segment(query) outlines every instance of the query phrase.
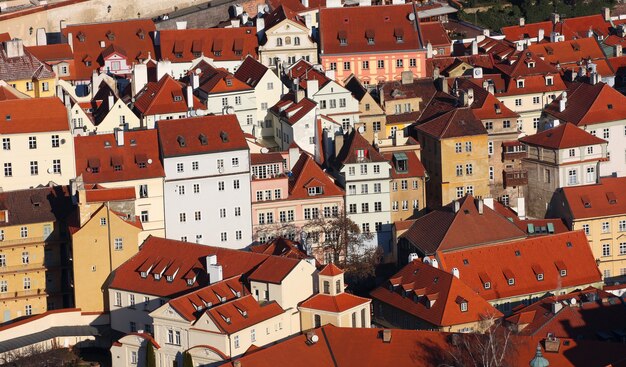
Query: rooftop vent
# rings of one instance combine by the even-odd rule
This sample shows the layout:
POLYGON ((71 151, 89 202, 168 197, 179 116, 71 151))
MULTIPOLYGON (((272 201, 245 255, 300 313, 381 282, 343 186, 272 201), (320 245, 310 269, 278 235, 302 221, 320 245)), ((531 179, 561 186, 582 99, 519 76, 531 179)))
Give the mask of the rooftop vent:
POLYGON ((199 138, 201 145, 208 145, 208 140, 206 135, 205 134, 201 134, 200 133, 199 138))
POLYGON ((382 332, 382 337, 383 343, 389 343, 391 342, 392 334, 392 330, 390 329, 384 329, 382 332))
POLYGON ((185 147, 186 145, 185 139, 184 137, 179 135, 177 138, 178 143, 180 147, 185 147))
POLYGON ((225 143, 229 141, 228 133, 227 132, 221 131, 220 133, 220 137, 223 143, 225 143))

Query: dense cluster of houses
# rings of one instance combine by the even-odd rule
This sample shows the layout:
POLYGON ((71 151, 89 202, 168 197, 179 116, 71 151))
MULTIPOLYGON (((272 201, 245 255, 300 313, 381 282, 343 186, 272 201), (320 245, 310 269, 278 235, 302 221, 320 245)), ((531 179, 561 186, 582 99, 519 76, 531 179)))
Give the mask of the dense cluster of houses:
POLYGON ((188 354, 196 365, 263 366, 271 364, 354 365, 381 357, 370 354, 379 348, 403 366, 412 352, 427 366, 427 350, 452 348, 459 333, 485 332, 485 322, 514 330, 520 347, 514 365, 606 365, 623 359, 612 352, 626 336, 622 281, 626 278, 626 56, 622 55, 626 21, 605 9, 599 15, 526 24, 524 19, 498 33, 451 19, 456 9, 447 3, 394 1, 388 4, 345 4, 338 0, 267 1, 253 15, 234 5, 229 19, 214 28, 159 30, 152 20, 63 25, 58 43, 30 45, 0 33, 0 316, 1 356, 33 346, 97 344, 105 329, 124 334, 110 346, 113 366, 143 366, 150 352, 159 366, 181 365, 188 354), (330 243, 338 233, 320 230, 321 222, 346 217, 363 236, 363 248, 380 250, 381 262, 397 265, 397 271, 363 298, 349 292, 330 243), (588 351, 606 350, 603 358, 587 363, 588 351))

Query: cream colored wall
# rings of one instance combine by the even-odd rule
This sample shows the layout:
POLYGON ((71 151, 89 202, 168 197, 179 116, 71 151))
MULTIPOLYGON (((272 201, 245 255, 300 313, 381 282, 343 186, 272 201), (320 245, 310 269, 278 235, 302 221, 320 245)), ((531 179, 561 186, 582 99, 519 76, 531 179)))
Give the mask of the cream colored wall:
POLYGON ((589 224, 590 232, 587 238, 591 247, 593 255, 599 262, 598 266, 604 278, 626 275, 626 253, 620 255, 620 243, 626 244, 626 231, 619 231, 619 221, 626 221, 626 214, 609 217, 582 219, 573 221, 572 226, 572 230, 579 230, 583 229, 583 224, 589 224), (610 244, 610 256, 603 256, 603 244, 610 244), (606 233, 602 232, 602 222, 609 222, 610 230, 606 233))
POLYGON ((230 335, 230 353, 225 353, 234 357, 242 354, 253 344, 260 347, 285 338, 300 332, 300 328, 293 330, 290 325, 293 325, 292 318, 299 319, 299 314, 288 311, 277 316, 261 322, 251 327, 239 331, 230 335), (255 334, 256 340, 253 342, 251 338, 251 330, 255 329, 255 334), (239 348, 235 348, 235 336, 239 336, 239 348))
POLYGON ((276 301, 286 310, 292 308, 296 308, 298 304, 313 295, 313 275, 316 271, 315 267, 306 261, 302 259, 297 266, 293 269, 283 281, 281 285, 270 284, 270 297, 277 295, 276 301))
POLYGON ((120 122, 121 116, 124 116, 126 129, 133 129, 138 128, 141 126, 139 118, 126 106, 120 98, 115 103, 113 107, 99 125, 96 128, 89 119, 89 131, 97 131, 98 134, 111 133, 116 129, 121 127, 120 122))
POLYGON ((300 308, 300 317, 302 330, 307 330, 315 327, 315 315, 319 315, 322 327, 324 325, 331 324, 338 327, 352 327, 352 313, 356 312, 356 327, 361 327, 361 314, 362 310, 365 310, 365 323, 366 327, 370 327, 371 323, 370 306, 370 301, 366 305, 362 305, 339 313, 330 312, 305 308, 300 308))
POLYGON ((0 242, 0 255, 6 255, 6 266, 0 268, 0 281, 7 281, 8 288, 6 292, 0 293, 0 323, 22 316, 26 315, 25 308, 27 304, 31 306, 33 315, 47 311, 46 279, 44 261, 44 248, 45 244, 43 234, 44 225, 48 225, 54 228, 54 222, 46 222, 44 223, 26 224, 28 234, 28 238, 21 238, 20 233, 21 225, 0 227, 4 234, 4 240, 0 242), (29 258, 28 264, 22 264, 22 252, 28 252, 29 258), (24 277, 30 278, 30 290, 24 289, 24 277))
POLYGON ((75 177, 74 144, 73 139, 69 130, 61 131, 41 132, 17 134, 6 134, 1 137, 11 139, 11 151, 3 151, 0 162, 12 164, 12 177, 5 177, 4 172, 0 170, 0 188, 4 191, 26 189, 40 185, 46 185, 51 181, 59 185, 69 185, 69 180, 75 177), (47 173, 52 172, 53 162, 56 158, 61 160, 61 174, 47 173), (30 166, 31 161, 38 161, 38 175, 31 175, 30 166), (51 135, 58 135, 61 142, 59 147, 52 148, 51 135), (36 137, 37 143, 37 149, 29 149, 29 137, 36 137))
MULTIPOLYGON (((73 251, 73 261, 75 305, 85 311, 101 312, 106 309, 105 297, 102 288, 109 273, 138 252, 138 244, 137 240, 140 229, 124 221, 114 213, 109 211, 105 207, 99 211, 78 231, 72 235, 73 251), (123 238, 123 250, 114 250, 114 238, 123 238), (100 225, 101 218, 106 218, 106 225, 100 225)), ((93 205, 94 213, 99 206, 93 205)))
POLYGON ((288 19, 266 31, 267 41, 265 45, 259 46, 259 60, 263 65, 270 66, 270 60, 276 57, 280 58, 280 62, 287 61, 289 57, 295 57, 297 61, 304 56, 308 56, 308 60, 312 63, 317 63, 317 44, 309 38, 310 30, 304 26, 288 19), (294 37, 299 37, 300 41, 300 45, 294 45, 294 37), (289 45, 285 42, 285 37, 291 37, 291 42, 289 45), (282 38, 282 46, 277 46, 277 39, 282 38))

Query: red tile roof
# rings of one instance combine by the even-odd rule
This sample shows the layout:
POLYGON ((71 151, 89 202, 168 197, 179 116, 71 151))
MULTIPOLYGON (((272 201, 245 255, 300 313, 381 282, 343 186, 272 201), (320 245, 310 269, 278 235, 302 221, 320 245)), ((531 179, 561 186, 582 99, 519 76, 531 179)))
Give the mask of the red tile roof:
POLYGON ((568 122, 547 130, 538 133, 533 135, 525 136, 518 140, 528 145, 539 146, 552 149, 562 149, 578 147, 582 147, 590 145, 606 144, 608 142, 589 133, 573 124, 568 122))
POLYGON ((303 98, 297 103, 294 93, 285 94, 270 110, 276 115, 285 120, 288 124, 293 125, 301 120, 306 115, 317 107, 317 103, 309 98, 303 98))
POLYGON ((548 62, 553 65, 579 62, 584 59, 601 59, 606 58, 595 38, 591 37, 589 38, 582 38, 568 41, 536 44, 531 45, 527 49, 548 62))
POLYGON ((460 279, 487 300, 493 300, 552 291, 556 289, 583 286, 601 281, 601 276, 585 234, 581 231, 535 237, 517 241, 469 248, 448 252, 438 252, 441 266, 445 269, 459 268, 460 272, 460 279), (537 280, 538 268, 543 272, 543 280, 537 280), (560 271, 564 266, 567 273, 565 277, 561 276, 560 271), (514 285, 509 285, 507 280, 514 277, 514 285), (484 285, 487 281, 491 285, 489 289, 485 289, 484 285))
POLYGON ((448 70, 457 66, 462 62, 474 67, 480 67, 484 69, 494 69, 494 61, 491 54, 478 54, 478 55, 447 57, 439 57, 428 59, 426 59, 426 76, 433 77, 435 68, 438 68, 440 75, 446 75, 448 70))
POLYGON ((304 12, 313 10, 317 10, 320 8, 326 7, 326 0, 309 0, 309 4, 308 7, 304 6, 301 0, 268 0, 267 2, 273 10, 274 9, 281 5, 285 6, 294 11, 299 12, 304 12))
POLYGON ((343 197, 345 193, 334 181, 334 179, 322 170, 320 166, 316 163, 312 157, 305 153, 301 153, 300 157, 292 168, 292 174, 289 178, 289 199, 310 199, 314 197, 308 194, 308 188, 313 187, 322 187, 322 193, 314 196, 327 198, 335 196, 338 197, 343 197))
POLYGON ((72 199, 67 186, 56 186, 52 187, 44 187, 0 192, 0 210, 7 210, 9 220, 0 222, 0 227, 12 226, 59 221, 65 221, 70 212, 76 207, 72 203, 72 199))
POLYGON ((524 335, 546 335, 550 333, 556 337, 577 339, 594 340, 619 339, 613 333, 617 325, 626 325, 626 312, 624 312, 624 301, 618 297, 598 289, 590 287, 583 290, 563 295, 558 295, 547 297, 517 311, 507 318, 508 322, 524 327, 519 334, 524 335))
POLYGON ((419 34, 416 30, 413 22, 409 20, 409 14, 413 12, 412 4, 404 4, 400 5, 385 5, 377 6, 326 8, 320 10, 319 23, 321 31, 320 50, 322 56, 334 54, 371 53, 421 49, 427 44, 425 40, 420 39, 419 34), (374 44, 369 44, 366 34, 374 37, 374 44), (339 39, 346 39, 346 44, 342 45, 339 39), (401 37, 402 41, 397 41, 397 37, 401 37))
POLYGON ((418 153, 413 150, 409 150, 405 151, 398 151, 383 153, 383 155, 390 163, 391 167, 391 177, 394 179, 404 178, 408 178, 425 177, 426 173, 425 169, 418 157, 418 153), (398 153, 404 153, 407 158, 407 171, 398 171, 397 167, 394 163, 394 154, 398 153))
POLYGON ((104 66, 103 62, 102 53, 109 45, 113 44, 125 50, 129 65, 143 59, 147 59, 149 53, 154 58, 156 58, 152 35, 156 29, 152 19, 137 19, 124 21, 99 23, 70 25, 60 31, 65 38, 71 33, 74 54, 75 74, 71 76, 76 80, 82 80, 91 79, 92 72, 104 66), (91 66, 87 66, 84 60, 91 60, 91 66))
POLYGON ((190 75, 194 73, 199 76, 199 89, 209 95, 215 93, 225 93, 249 90, 253 89, 249 85, 235 77, 225 69, 221 68, 217 69, 204 61, 202 61, 197 64, 194 70, 189 72, 190 75))
POLYGON ((274 301, 262 304, 259 304, 252 295, 247 295, 243 297, 208 309, 207 313, 223 333, 231 334, 257 324, 261 322, 277 316, 285 312, 279 304, 274 301))
POLYGON ((250 87, 255 88, 261 79, 269 69, 254 58, 250 56, 245 58, 241 65, 236 69, 238 70, 234 73, 234 77, 250 86, 250 87))
POLYGON ((80 136, 74 138, 77 174, 82 174, 85 183, 103 183, 136 180, 150 178, 164 177, 164 171, 159 156, 157 130, 124 131, 124 145, 118 146, 114 134, 107 134, 80 136), (116 170, 115 166, 121 166, 121 170, 116 170))
POLYGON ((45 98, 9 99, 0 101, 0 134, 13 134, 62 131, 69 132, 69 125, 67 111, 64 105, 58 97, 47 97, 45 98))
POLYGON ((301 303, 299 307, 308 309, 339 313, 344 312, 356 307, 364 305, 372 301, 370 299, 359 297, 345 292, 334 296, 323 294, 316 294, 301 303))
POLYGON ((236 116, 234 115, 210 115, 209 116, 172 120, 162 120, 158 122, 159 140, 163 157, 167 158, 171 157, 239 150, 249 150, 248 146, 236 116))
POLYGON ((400 235, 423 253, 429 255, 439 251, 447 251, 494 243, 499 243, 526 238, 525 233, 509 220, 487 206, 483 204, 483 215, 479 214, 477 205, 471 195, 460 199, 460 210, 454 214, 454 202, 442 208, 433 211, 417 219, 410 229, 400 235))
POLYGON ((265 243, 251 246, 248 249, 253 252, 296 259, 305 259, 309 257, 298 242, 293 241, 283 237, 277 237, 265 243))
POLYGON ((106 188, 102 186, 98 185, 92 185, 92 187, 86 188, 85 195, 86 193, 86 201, 92 203, 97 202, 101 203, 111 201, 122 201, 133 200, 136 198, 135 189, 134 187, 106 188))
POLYGON ((587 218, 604 217, 626 214, 626 177, 621 177, 617 178, 613 177, 603 177, 598 184, 562 188, 563 196, 567 202, 567 206, 574 220, 578 220, 587 218))
POLYGON ((171 30, 163 30, 159 32, 160 40, 160 55, 161 59, 166 59, 172 62, 189 62, 203 54, 203 55, 216 61, 225 61, 242 60, 249 55, 257 59, 258 41, 255 28, 251 27, 239 27, 237 28, 219 28, 197 29, 171 30), (177 57, 175 53, 180 53, 181 57, 177 57))
POLYGON ((588 32, 592 31, 594 36, 603 38, 609 35, 613 27, 610 21, 606 21, 601 13, 592 15, 563 19, 556 23, 549 21, 525 24, 523 27, 519 25, 504 27, 501 30, 507 39, 514 41, 538 37, 539 28, 544 30, 544 38, 549 38, 552 31, 564 36, 566 40, 580 39, 589 37, 588 32))
POLYGON ((11 100, 18 99, 22 98, 16 93, 20 93, 19 92, 13 89, 12 91, 10 87, 8 87, 0 85, 0 101, 11 100))
POLYGON ((210 255, 217 255, 217 264, 222 266, 224 279, 241 276, 249 273, 270 256, 250 252, 196 244, 172 240, 150 236, 143 242, 138 253, 116 269, 109 288, 131 291, 163 297, 177 297, 208 285, 209 281, 206 269, 206 257, 210 255), (167 282, 164 276, 159 280, 155 280, 153 275, 158 272, 173 271, 179 269, 172 282, 167 282), (192 286, 187 285, 187 279, 192 274, 196 274, 196 279, 192 286), (141 271, 147 271, 147 278, 141 278, 141 271))
POLYGON ((55 74, 49 66, 32 54, 30 52, 27 48, 24 48, 22 56, 9 58, 2 43, 0 46, 0 80, 8 81, 25 80, 29 81, 54 78, 55 74))
POLYGON ((248 280, 267 283, 280 284, 292 271, 300 262, 302 260, 287 257, 271 256, 261 264, 248 276, 248 280))
POLYGON ((501 32, 505 35, 506 39, 513 41, 517 41, 522 40, 528 38, 534 38, 538 37, 539 30, 542 29, 544 30, 544 37, 550 37, 553 27, 553 23, 550 21, 543 21, 545 22, 529 23, 522 26, 516 25, 501 28, 501 32))
POLYGON ((271 163, 284 163, 285 159, 284 153, 280 152, 269 152, 267 153, 253 153, 249 156, 251 156, 251 165, 259 165, 271 163))
POLYGON ((487 131, 481 121, 477 119, 470 108, 466 107, 456 108, 420 125, 416 126, 417 131, 431 136, 438 139, 445 139, 465 136, 482 135, 487 135, 487 131))
POLYGON ((319 273, 319 275, 325 276, 329 276, 333 277, 344 273, 344 271, 332 263, 328 263, 319 273))
MULTIPOLYGON (((235 276, 212 284, 168 301, 168 304, 184 318, 189 321, 195 321, 210 308, 243 296, 246 289, 241 281, 239 276, 235 276)), ((192 273, 190 279, 194 279, 192 273)))
MULTIPOLYGON (((514 55, 517 51, 515 44, 505 39, 496 39, 489 37, 485 37, 485 39, 477 43, 478 49, 480 53, 486 53, 490 55, 497 60, 506 60, 509 56, 514 55)), ((471 49, 471 43, 467 48, 471 49)))
POLYGON ((291 20, 305 26, 305 18, 299 15, 288 7, 283 5, 284 4, 280 4, 268 13, 264 14, 263 17, 265 24, 265 30, 267 31, 281 22, 286 19, 291 20))
MULTIPOLYGON (((420 330, 407 330, 395 329, 391 330, 391 341, 387 344, 381 339, 382 330, 377 328, 338 328, 330 325, 314 330, 319 340, 315 343, 308 342, 306 334, 296 336, 225 363, 221 366, 234 367, 237 362, 244 366, 267 367, 296 365, 302 367, 325 367, 332 366, 341 367, 364 366, 396 366, 429 367, 441 365, 453 365, 454 361, 451 356, 455 349, 451 342, 459 338, 473 338, 473 334, 459 334, 453 339, 451 333, 420 330)), ((593 341, 562 339, 558 352, 546 352, 543 343, 544 336, 531 337, 525 336, 511 336, 514 347, 504 363, 512 367, 527 367, 536 354, 538 344, 551 366, 565 367, 576 366, 602 367, 623 359, 623 345, 619 343, 610 343, 593 341)))
POLYGON ((424 44, 431 43, 433 48, 442 47, 447 47, 446 52, 447 53, 451 44, 451 41, 445 28, 442 22, 438 21, 433 22, 420 22, 420 27, 422 34, 422 39, 424 44))
POLYGON ((481 120, 490 119, 499 119, 508 118, 515 119, 519 117, 517 113, 508 108, 505 104, 501 103, 494 95, 485 90, 482 86, 475 83, 472 79, 462 78, 458 78, 453 82, 456 83, 458 88, 467 92, 467 91, 471 89, 474 96, 473 102, 470 106, 475 117, 481 120))
POLYGON ((567 101, 565 110, 561 112, 559 106, 562 95, 544 108, 546 113, 559 119, 563 122, 571 122, 578 126, 582 126, 606 122, 619 120, 626 115, 626 97, 613 88, 602 82, 593 85, 585 83, 574 83, 570 85, 567 91, 567 101))
POLYGON ((395 100, 399 100, 415 98, 420 98, 421 100, 419 110, 422 110, 423 108, 437 92, 433 78, 415 78, 412 83, 403 84, 403 83, 396 81, 388 81, 379 86, 379 93, 382 92, 382 98, 385 103, 395 100))
POLYGON ((449 326, 481 321, 484 315, 492 315, 497 318, 502 314, 498 311, 463 282, 448 272, 434 267, 419 260, 414 260, 394 275, 389 282, 377 288, 370 293, 371 297, 414 316, 438 327, 449 326), (460 302, 467 302, 468 309, 463 313, 460 306, 460 302), (429 299, 436 299, 431 307, 429 299))
POLYGON ((68 60, 73 60, 74 56, 71 48, 68 44, 62 43, 64 44, 54 44, 39 46, 32 46, 26 47, 27 50, 41 61, 46 62, 68 60))
POLYGON ((299 87, 304 90, 308 89, 307 88, 307 80, 317 80, 319 88, 323 86, 327 83, 331 81, 324 73, 314 68, 312 64, 304 59, 300 59, 294 64, 290 66, 286 73, 286 74, 292 81, 299 80, 299 87))
POLYGON ((344 143, 337 155, 335 159, 337 164, 344 165, 358 163, 362 161, 369 162, 387 162, 384 156, 380 153, 359 133, 354 129, 348 134, 344 135, 344 143), (365 151, 364 158, 359 158, 357 155, 359 150, 365 151))
POLYGON ((0 42, 4 42, 8 41, 12 39, 9 33, 0 33, 0 42))
MULTIPOLYGON (((175 80, 167 73, 157 82, 150 82, 137 94, 134 108, 143 116, 162 114, 167 114, 181 112, 188 112, 186 85, 175 80)), ((203 105, 197 97, 193 96, 193 109, 204 109, 203 105)))

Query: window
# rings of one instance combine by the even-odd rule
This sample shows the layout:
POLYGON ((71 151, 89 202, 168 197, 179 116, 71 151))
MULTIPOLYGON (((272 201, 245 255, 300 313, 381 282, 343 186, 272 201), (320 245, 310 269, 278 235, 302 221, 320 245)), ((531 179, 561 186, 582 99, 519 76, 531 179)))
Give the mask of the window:
POLYGON ((375 202, 374 205, 374 211, 377 212, 381 212, 382 210, 382 203, 380 202, 375 202))
POLYGON ((23 252, 22 253, 22 264, 27 265, 25 264, 29 264, 29 252, 25 251, 23 252))
POLYGON ((568 170, 568 185, 575 185, 578 183, 577 176, 577 170, 575 169, 571 170, 568 170))
POLYGON ((384 69, 384 60, 377 60, 377 68, 380 69, 384 69))
POLYGON ((583 224, 582 226, 583 232, 584 230, 585 235, 590 235, 590 228, 589 224, 583 224))
POLYGON ((355 204, 349 204, 349 213, 352 214, 357 213, 357 205, 355 204))
POLYGON ((408 180, 402 180, 401 183, 401 189, 403 190, 407 190, 408 188, 408 180))
POLYGON ((225 189, 225 182, 223 181, 219 181, 218 184, 218 191, 224 191, 225 189))
POLYGON ((415 58, 411 58, 410 60, 409 58, 409 66, 412 67, 416 67, 416 60, 415 58))
POLYGON ((464 195, 464 187, 456 187, 456 197, 458 198, 462 198, 464 195))
POLYGON ((466 175, 473 175, 473 164, 466 164, 466 175))
MULTIPOLYGON (((138 364, 138 356, 137 351, 131 351, 131 354, 130 363, 134 365, 138 364)), ((136 325, 134 322, 131 322, 131 331, 136 331, 136 325), (132 327, 134 323, 135 329, 135 330, 132 330, 132 327)))
POLYGON ((183 185, 177 185, 177 190, 179 195, 185 195, 185 186, 183 185))
POLYGON ((379 132, 381 129, 381 123, 379 121, 375 121, 374 123, 373 121, 373 131, 375 132, 379 132))
POLYGON ((186 222, 186 213, 179 213, 179 222, 184 223, 182 222, 186 222))
POLYGON ((361 175, 366 175, 368 170, 367 169, 367 165, 363 164, 361 165, 360 166, 360 171, 361 175))
POLYGON ((117 251, 119 251, 123 249, 123 239, 121 238, 115 238, 114 241, 114 249, 117 251))
POLYGON ((466 194, 469 195, 474 195, 474 189, 473 191, 474 187, 472 186, 466 186, 466 194))
POLYGON ((350 69, 351 63, 349 62, 343 62, 343 67, 344 71, 349 71, 350 69))
POLYGON ((330 282, 328 281, 324 281, 323 284, 324 294, 330 294, 330 282))
POLYGON ((6 259, 6 255, 4 254, 0 254, 0 267, 5 267, 7 266, 6 259))
POLYGON ((456 165, 456 176, 462 176, 463 174, 463 165, 456 165))
POLYGON ((515 106, 522 106, 522 99, 515 99, 515 106))
POLYGON ((603 131, 603 138, 605 139, 609 139, 610 137, 610 130, 608 128, 604 128, 603 131))
POLYGON ((38 162, 36 161, 30 161, 30 174, 33 175, 38 175, 38 162))
POLYGON ((398 211, 398 201, 393 201, 392 204, 392 211, 398 211))
POLYGON ((362 61, 362 69, 369 69, 369 61, 362 61))
POLYGON ((12 177, 12 163, 4 163, 4 173, 5 177, 12 177))
POLYGON ((460 143, 455 143, 455 153, 461 153, 462 151, 462 144, 460 143))
POLYGON ((361 187, 361 194, 367 194, 368 192, 368 185, 366 184, 362 184, 361 187))
POLYGON ((23 225, 20 229, 20 237, 23 238, 27 238, 28 236, 28 227, 24 226, 23 225))
POLYGON ((503 128, 510 128, 511 125, 510 120, 504 120, 503 123, 503 128))
POLYGON ((560 272, 560 276, 563 277, 567 276, 567 270, 565 269, 561 269, 560 272))
POLYGON ((194 216, 195 221, 201 221, 202 218, 201 211, 195 211, 194 216))
POLYGON ((234 210, 234 216, 237 216, 235 217, 241 216, 241 207, 235 207, 234 210))
POLYGON ((8 291, 8 282, 5 280, 0 280, 0 293, 7 293, 8 291))
POLYGON ((543 281, 544 277, 544 274, 543 273, 540 273, 536 274, 536 279, 539 281, 543 281))
POLYGON ((488 153, 489 155, 493 155, 494 151, 494 143, 491 141, 489 141, 488 144, 488 153))
POLYGON ((610 231, 610 223, 608 222, 602 222, 602 233, 609 233, 610 231))
POLYGON ((183 163, 177 163, 177 172, 180 173, 184 172, 184 167, 183 163))
POLYGON ((625 232, 626 230, 626 220, 620 220, 618 224, 619 231, 621 232, 625 232))
POLYGON ((596 168, 592 166, 586 168, 587 180, 588 183, 592 183, 596 181, 595 169, 596 168))
POLYGON ((142 223, 145 223, 149 221, 149 217, 148 212, 147 210, 143 210, 140 215, 140 219, 142 223))
POLYGON ((364 233, 368 233, 370 232, 370 228, 369 223, 362 223, 362 232, 364 233))
POLYGON ((502 195, 500 200, 503 205, 508 206, 509 206, 509 195, 502 195))
POLYGON ((3 138, 2 140, 2 144, 3 150, 10 150, 11 148, 11 143, 10 138, 3 138))
POLYGON ((393 181, 395 182, 392 182, 392 190, 395 191, 393 192, 398 191, 398 185, 397 181, 393 181))
POLYGON ((221 242, 226 242, 227 240, 227 232, 221 232, 220 237, 221 242))
POLYGON ((329 65, 329 70, 337 70, 337 63, 335 62, 331 62, 329 65))
POLYGON ((51 138, 51 144, 53 148, 59 147, 60 143, 59 135, 52 135, 51 138))
POLYGON ((403 200, 402 203, 402 210, 404 211, 408 210, 408 202, 407 200, 403 200))
POLYGON ((533 120, 533 128, 535 131, 538 127, 539 119, 538 117, 534 117, 533 120))
POLYGON ((255 342, 256 340, 256 334, 255 329, 251 329, 250 333, 251 333, 250 339, 251 337, 251 342, 255 342))
POLYGON ((396 67, 398 68, 402 68, 403 66, 403 59, 397 59, 396 62, 396 67))
POLYGON ((369 211, 369 204, 367 203, 362 203, 362 212, 364 213, 368 213, 369 211))
POLYGON ((31 136, 31 137, 28 138, 29 149, 36 149, 37 147, 37 142, 36 137, 31 136))
POLYGON ((348 168, 348 174, 351 176, 355 175, 355 167, 352 166, 348 168))
POLYGON ((33 83, 31 82, 26 82, 26 87, 27 91, 32 91, 33 89, 33 83))
POLYGON ((603 244, 602 247, 602 256, 605 257, 610 256, 610 244, 603 244))
POLYGON ((29 277, 24 277, 23 280, 23 288, 24 290, 28 290, 31 289, 31 278, 29 277))
POLYGON ((622 255, 626 255, 626 242, 621 242, 619 245, 619 254, 622 255))
POLYGON ((540 97, 538 96, 534 96, 532 100, 533 102, 533 104, 540 104, 540 97))
POLYGON ((468 152, 472 152, 472 142, 466 142, 465 145, 465 151, 468 152))
POLYGON ((509 278, 508 281, 508 285, 511 286, 515 284, 515 279, 513 278, 509 278))

